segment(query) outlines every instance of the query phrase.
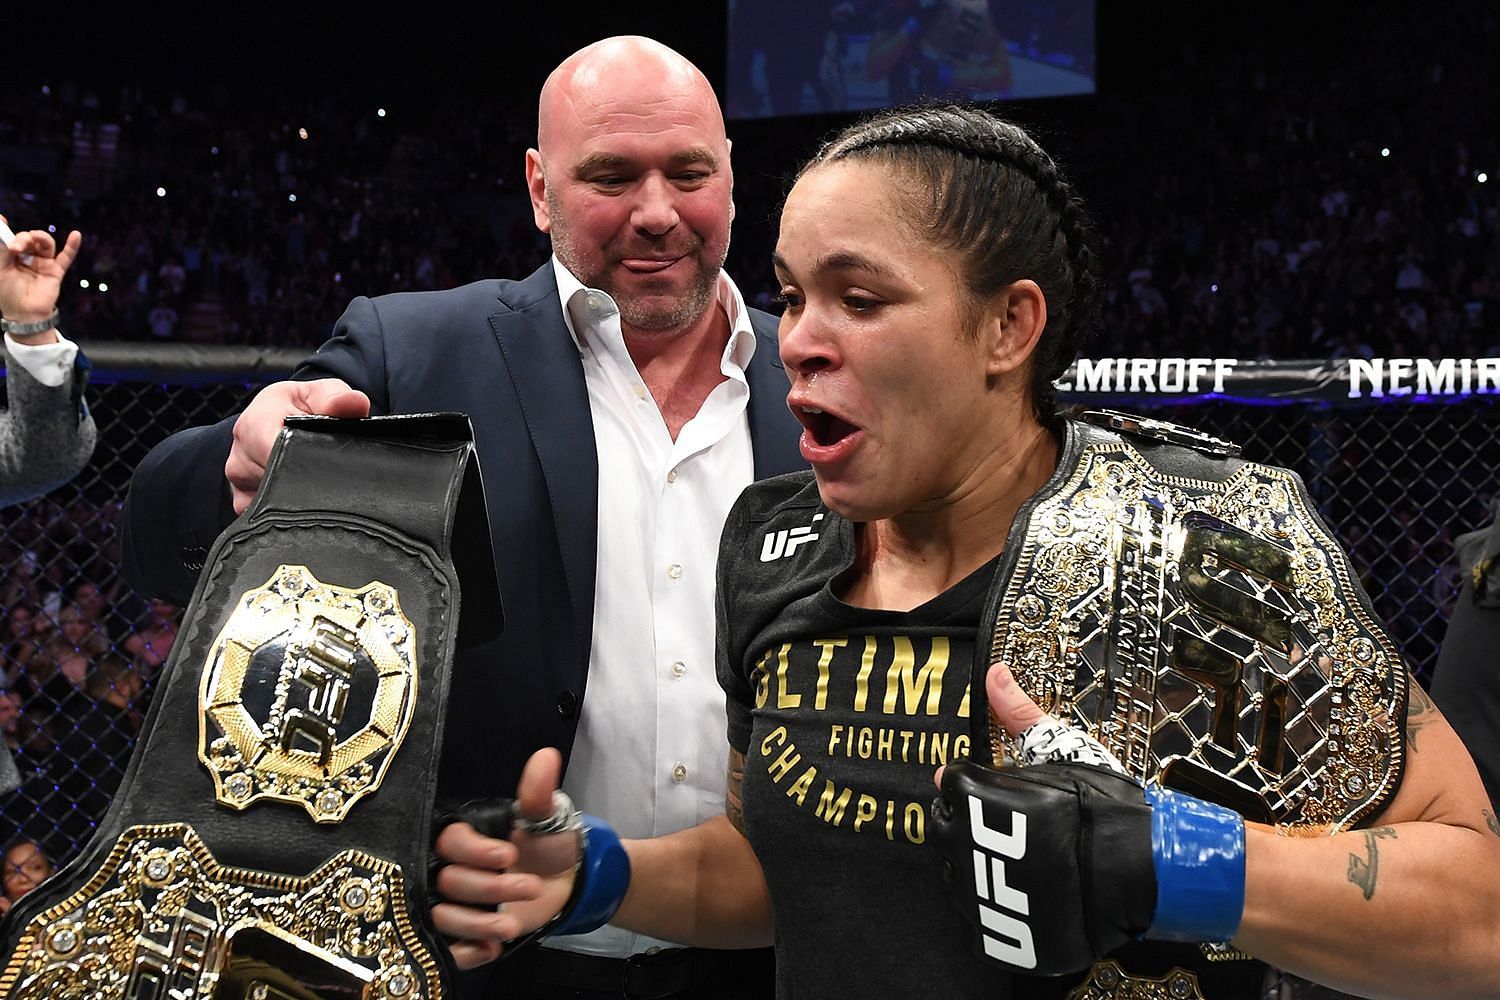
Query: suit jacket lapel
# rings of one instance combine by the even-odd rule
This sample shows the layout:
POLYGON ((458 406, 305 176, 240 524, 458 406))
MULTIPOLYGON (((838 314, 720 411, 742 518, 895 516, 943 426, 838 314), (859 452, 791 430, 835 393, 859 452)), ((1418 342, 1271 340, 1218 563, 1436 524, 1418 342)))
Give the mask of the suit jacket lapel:
POLYGON ((526 279, 510 287, 502 298, 512 309, 489 317, 544 475, 554 517, 563 568, 585 658, 588 654, 592 624, 597 540, 598 460, 586 384, 577 350, 564 322, 550 262, 526 279))
POLYGON ((789 380, 780 358, 776 334, 776 317, 752 309, 750 316, 757 339, 757 345, 746 374, 750 390, 748 417, 752 440, 755 479, 759 479, 807 468, 806 460, 801 456, 798 444, 802 429, 801 424, 791 414, 786 404, 789 380))

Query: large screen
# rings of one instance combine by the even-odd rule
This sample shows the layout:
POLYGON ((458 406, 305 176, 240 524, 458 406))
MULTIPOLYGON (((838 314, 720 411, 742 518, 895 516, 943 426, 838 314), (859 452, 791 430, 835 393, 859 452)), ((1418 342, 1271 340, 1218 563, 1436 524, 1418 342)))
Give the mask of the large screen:
POLYGON ((730 117, 745 118, 863 110, 932 99, 1000 100, 1086 94, 1095 92, 1095 0, 729 0, 727 105, 730 117))

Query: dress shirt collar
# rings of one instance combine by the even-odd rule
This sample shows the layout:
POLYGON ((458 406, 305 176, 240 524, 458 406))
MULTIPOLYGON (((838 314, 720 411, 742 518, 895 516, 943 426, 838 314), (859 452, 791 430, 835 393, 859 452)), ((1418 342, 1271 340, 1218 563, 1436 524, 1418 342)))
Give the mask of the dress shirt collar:
MULTIPOLYGON (((584 286, 554 254, 551 259, 562 308, 564 321, 581 355, 592 343, 601 347, 598 353, 612 354, 611 344, 622 354, 624 347, 617 306, 609 293, 584 286)), ((721 309, 729 321, 730 333, 721 364, 721 370, 727 376, 744 382, 744 372, 756 350, 756 339, 742 295, 732 280, 721 269, 716 285, 714 307, 721 309)))

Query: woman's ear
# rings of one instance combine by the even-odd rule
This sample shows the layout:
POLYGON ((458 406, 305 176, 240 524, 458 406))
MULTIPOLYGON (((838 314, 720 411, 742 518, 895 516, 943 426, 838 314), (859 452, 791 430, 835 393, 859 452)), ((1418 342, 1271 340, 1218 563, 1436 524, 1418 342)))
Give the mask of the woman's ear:
POLYGON ((1021 279, 1007 286, 991 298, 984 311, 981 323, 981 335, 985 340, 988 353, 987 372, 992 375, 1011 374, 1026 366, 1035 350, 1046 324, 1047 312, 1045 297, 1039 285, 1031 279, 1021 279))

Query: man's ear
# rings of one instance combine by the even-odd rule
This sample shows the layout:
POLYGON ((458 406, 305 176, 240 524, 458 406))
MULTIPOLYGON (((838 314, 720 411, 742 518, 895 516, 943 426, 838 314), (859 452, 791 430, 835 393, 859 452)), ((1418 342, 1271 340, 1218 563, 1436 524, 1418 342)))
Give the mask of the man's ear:
POLYGON ((525 175, 528 191, 532 206, 535 225, 543 233, 550 233, 551 227, 550 213, 548 209, 546 195, 546 179, 544 167, 539 150, 532 148, 525 152, 525 175))
POLYGON ((735 218, 736 206, 734 201, 733 192, 732 151, 732 140, 726 137, 726 150, 729 151, 731 161, 728 167, 730 174, 730 191, 729 220, 731 224, 735 218))
POLYGON ((994 376, 1011 374, 1025 367, 1034 353, 1047 322, 1047 307, 1045 297, 1039 285, 1031 279, 1022 279, 1007 286, 989 300, 982 315, 980 332, 988 351, 987 373, 994 376))

